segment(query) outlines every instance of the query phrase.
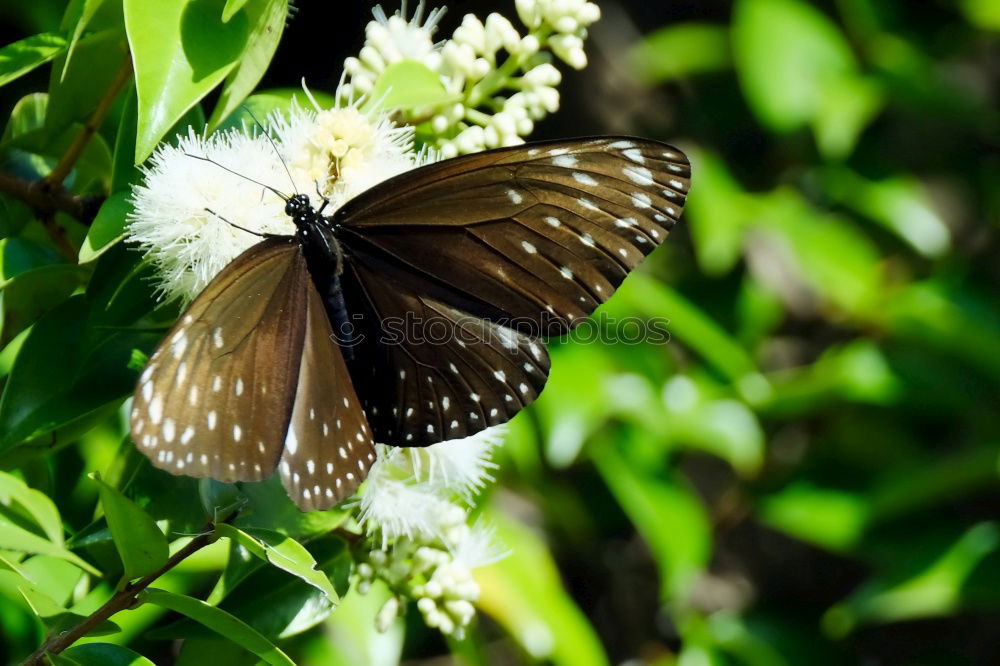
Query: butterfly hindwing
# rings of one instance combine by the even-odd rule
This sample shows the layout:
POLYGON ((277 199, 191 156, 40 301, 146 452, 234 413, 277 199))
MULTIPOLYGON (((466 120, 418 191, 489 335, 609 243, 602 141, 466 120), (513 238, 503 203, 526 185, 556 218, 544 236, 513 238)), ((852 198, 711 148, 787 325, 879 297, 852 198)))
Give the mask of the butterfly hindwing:
POLYGON ((294 404, 281 458, 280 471, 283 484, 294 501, 303 510, 326 509, 352 494, 364 479, 375 458, 374 441, 369 427, 318 292, 310 284, 305 313, 305 339, 302 351, 294 404))
POLYGON ((477 315, 541 336, 564 334, 607 299, 630 271, 665 238, 680 214, 689 187, 690 167, 686 157, 676 148, 650 140, 614 137, 533 144, 469 155, 422 167, 380 184, 347 204, 335 215, 350 259, 364 263, 382 262, 404 280, 423 280, 443 301, 477 315))
POLYGON ((467 437, 489 426, 504 423, 540 394, 549 373, 549 358, 543 342, 448 305, 423 292, 413 284, 399 281, 382 271, 373 270, 358 262, 349 264, 345 278, 345 290, 353 296, 354 312, 364 324, 365 336, 355 347, 356 360, 352 365, 358 378, 357 384, 378 441, 401 446, 424 446, 441 441, 467 437))

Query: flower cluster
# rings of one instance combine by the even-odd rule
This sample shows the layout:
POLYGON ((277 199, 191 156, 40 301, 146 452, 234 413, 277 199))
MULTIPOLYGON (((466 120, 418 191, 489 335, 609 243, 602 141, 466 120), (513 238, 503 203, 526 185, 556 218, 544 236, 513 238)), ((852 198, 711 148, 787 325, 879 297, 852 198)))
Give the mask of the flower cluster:
POLYGON ((521 143, 532 130, 535 122, 558 109, 561 74, 551 63, 552 55, 578 70, 588 63, 583 47, 588 27, 601 17, 598 5, 584 0, 517 0, 517 12, 529 32, 522 36, 508 19, 494 12, 483 21, 468 13, 450 39, 435 43, 432 39, 443 10, 432 10, 424 21, 423 2, 409 21, 400 12, 388 18, 379 6, 374 11, 375 19, 366 27, 366 42, 358 56, 346 59, 344 66, 347 81, 342 90, 351 97, 373 93, 380 76, 392 65, 404 61, 418 62, 437 75, 447 95, 447 101, 402 110, 403 119, 418 127, 420 138, 441 151, 444 157, 521 143))

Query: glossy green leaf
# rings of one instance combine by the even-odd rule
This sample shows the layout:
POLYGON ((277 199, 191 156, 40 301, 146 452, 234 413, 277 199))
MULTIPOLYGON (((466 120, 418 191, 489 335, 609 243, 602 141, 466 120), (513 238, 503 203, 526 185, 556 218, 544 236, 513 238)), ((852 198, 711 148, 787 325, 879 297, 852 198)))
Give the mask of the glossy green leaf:
POLYGON ((249 32, 245 49, 236 66, 228 75, 209 123, 210 129, 214 129, 233 112, 261 80, 276 50, 288 17, 288 0, 227 0, 222 17, 223 22, 229 22, 238 11, 244 11, 249 23, 249 32))
POLYGON ((89 120, 98 104, 107 93, 128 58, 127 44, 120 26, 107 28, 84 36, 76 43, 73 57, 63 70, 64 55, 54 62, 50 78, 49 97, 49 108, 45 122, 46 129, 54 135, 77 123, 84 123, 89 120))
POLYGON ((84 244, 80 247, 79 258, 80 263, 87 263, 94 260, 106 251, 113 245, 124 238, 126 233, 127 215, 132 209, 130 201, 130 193, 126 191, 119 191, 109 196, 102 205, 88 231, 84 244))
POLYGON ((0 472, 0 505, 17 510, 22 515, 29 517, 45 534, 50 541, 58 546, 63 545, 63 530, 61 518, 55 505, 49 497, 42 492, 29 487, 20 479, 5 472, 0 472))
POLYGON ((238 542, 252 554, 295 576, 324 593, 331 603, 336 603, 339 598, 330 581, 322 572, 316 570, 316 562, 306 548, 293 539, 274 531, 257 528, 247 528, 241 530, 228 524, 220 524, 217 528, 218 534, 238 542))
POLYGON ((0 48, 0 86, 4 85, 31 71, 37 67, 51 60, 65 50, 67 43, 63 36, 55 33, 43 33, 28 37, 0 48))
POLYGON ((95 568, 67 549, 19 526, 0 513, 0 550, 7 550, 17 552, 46 555, 63 559, 94 575, 101 575, 95 568))
MULTIPOLYGON (((340 611, 340 606, 332 604, 325 592, 295 576, 290 576, 273 566, 261 565, 259 558, 244 559, 248 552, 241 548, 242 552, 230 548, 231 557, 223 577, 207 601, 230 613, 269 638, 286 638, 302 633, 340 611)), ((339 595, 346 594, 353 567, 352 556, 345 542, 340 537, 328 536, 309 542, 309 557, 317 561, 317 570, 330 579, 339 595)), ((209 635, 205 629, 185 619, 156 631, 150 636, 158 638, 203 638, 209 635)))
POLYGON ((255 654, 269 664, 277 666, 295 666, 285 653, 258 632, 245 623, 226 612, 191 597, 155 588, 148 588, 140 594, 140 601, 157 605, 169 609, 187 616, 255 654))
POLYGON ((67 561, 62 559, 44 555, 35 555, 24 560, 21 569, 37 587, 58 603, 64 605, 71 602, 74 590, 81 580, 83 573, 78 567, 67 561))
POLYGON ((369 94, 368 100, 362 107, 363 112, 377 108, 388 109, 411 109, 423 106, 434 107, 454 100, 455 96, 448 93, 440 79, 439 75, 420 62, 408 60, 403 60, 386 67, 375 82, 373 89, 369 94))
POLYGON ((770 495, 761 502, 759 514, 763 523, 797 538, 834 551, 850 552, 862 535, 868 519, 868 510, 864 498, 855 494, 801 484, 797 484, 770 495))
POLYGON ((849 44, 837 28, 818 8, 800 0, 741 0, 736 3, 733 21, 734 54, 737 71, 747 99, 758 116, 771 127, 780 131, 795 129, 813 118, 821 103, 825 85, 850 73, 855 66, 849 44))
POLYGON ((124 4, 126 27, 133 57, 138 99, 138 123, 135 158, 136 163, 142 162, 177 121, 215 87, 237 66, 249 37, 251 27, 246 13, 237 13, 227 22, 222 21, 223 1, 186 0, 178 2, 151 3, 144 0, 126 0, 124 4))
POLYGON ((73 645, 60 654, 49 656, 57 666, 65 665, 94 666, 156 666, 153 662, 139 654, 123 646, 107 643, 90 643, 81 645, 73 645))
POLYGON ((95 476, 95 481, 99 484, 101 504, 117 550, 122 561, 126 579, 133 580, 153 573, 164 567, 169 555, 167 539, 150 517, 117 489, 113 488, 95 476))
MULTIPOLYGON (((0 599, 6 597, 15 603, 22 604, 36 617, 42 622, 50 633, 58 633, 70 629, 86 619, 84 615, 68 610, 52 598, 38 585, 25 579, 11 571, 0 569, 0 599)), ((93 628, 87 635, 94 636, 107 635, 119 631, 118 625, 106 620, 93 628)))
POLYGON ((725 25, 689 22, 671 25, 654 31, 645 36, 629 53, 629 58, 638 76, 652 83, 675 80, 694 75, 726 69, 730 66, 729 35, 725 25))
POLYGON ((64 31, 71 36, 70 38, 60 77, 64 79, 68 65, 72 61, 76 46, 84 33, 91 25, 99 11, 105 6, 107 0, 76 0, 68 5, 63 21, 63 25, 71 24, 71 28, 64 31))

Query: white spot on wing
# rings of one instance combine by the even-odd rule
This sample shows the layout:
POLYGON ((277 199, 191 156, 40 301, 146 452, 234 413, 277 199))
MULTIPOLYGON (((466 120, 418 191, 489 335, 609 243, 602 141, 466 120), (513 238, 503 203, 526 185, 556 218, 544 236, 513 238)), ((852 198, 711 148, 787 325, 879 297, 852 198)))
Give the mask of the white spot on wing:
POLYGON ((521 244, 523 248, 526 252, 530 254, 534 254, 537 252, 537 248, 534 245, 527 241, 522 241, 521 244))
POLYGON ((574 156, 566 154, 560 154, 553 159, 552 161, 555 166, 566 168, 572 168, 576 166, 578 161, 574 156))
POLYGON ((651 171, 644 167, 632 166, 624 166, 622 170, 624 175, 640 186, 650 186, 654 184, 654 180, 651 171))
POLYGON ((599 183, 589 174, 581 172, 573 172, 573 178, 579 183, 586 186, 595 186, 599 183))

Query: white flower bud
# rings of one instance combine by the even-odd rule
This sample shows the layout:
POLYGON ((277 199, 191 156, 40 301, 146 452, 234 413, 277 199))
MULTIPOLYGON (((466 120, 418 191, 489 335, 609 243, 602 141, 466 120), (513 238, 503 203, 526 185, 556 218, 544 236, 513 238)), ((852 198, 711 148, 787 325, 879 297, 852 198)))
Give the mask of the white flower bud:
POLYGON ((439 613, 435 613, 436 625, 441 632, 446 635, 450 635, 454 633, 456 627, 454 622, 450 616, 444 613, 437 612, 439 613))
POLYGON ((387 553, 383 550, 376 549, 369 552, 368 557, 369 561, 376 566, 381 566, 385 564, 388 558, 387 553))
POLYGON ((517 123, 517 134, 523 137, 531 134, 534 128, 534 122, 529 118, 525 117, 518 120, 517 123))
POLYGON ((374 575, 374 571, 371 565, 365 562, 363 562, 358 564, 357 569, 358 575, 363 579, 371 579, 374 575))
POLYGON ((474 61, 470 77, 477 80, 480 80, 486 76, 492 69, 492 65, 484 58, 480 57, 474 61))
MULTIPOLYGON (((491 124, 499 133, 502 136, 508 135, 516 133, 516 121, 513 116, 505 112, 499 112, 492 117, 491 124)), ((464 515, 463 517, 463 524, 464 522, 464 515)))
POLYGON ((443 134, 450 124, 447 117, 443 115, 435 115, 431 121, 431 129, 437 134, 443 134))
POLYGON ((369 68, 374 71, 379 72, 385 69, 385 63, 379 51, 372 46, 366 45, 360 50, 359 55, 360 60, 369 68))
POLYGON ((436 602, 431 599, 426 597, 418 598, 417 606, 421 613, 426 616, 436 610, 436 602))
POLYGON ((484 53, 486 49, 486 39, 485 28, 478 18, 472 14, 466 14, 463 18, 462 24, 454 31, 453 38, 457 42, 468 45, 477 53, 484 53))
POLYGON ((439 145, 438 151, 443 159, 450 159, 458 155, 458 150, 453 142, 448 141, 439 145))
POLYGON ((528 27, 532 29, 536 28, 541 24, 542 16, 538 0, 515 0, 515 4, 517 12, 522 22, 528 27))
POLYGON ((484 143, 486 147, 491 148, 499 147, 501 142, 500 135, 494 126, 489 126, 484 129, 484 143))
POLYGON ((556 20, 553 27, 555 28, 557 32, 564 33, 573 33, 578 29, 579 25, 575 17, 566 15, 564 15, 556 20))
POLYGON ((562 76, 558 69, 549 63, 544 63, 534 67, 523 75, 522 80, 527 86, 532 88, 539 85, 552 86, 558 85, 561 81, 562 76))
POLYGON ((454 143, 460 153, 466 154, 481 151, 486 143, 484 130, 481 126, 474 125, 464 130, 454 139, 454 143))
POLYGON ((514 52, 519 46, 521 37, 508 19, 502 15, 494 12, 488 15, 485 23, 486 35, 486 45, 489 53, 495 53, 501 46, 509 52, 514 52))
POLYGON ((590 25, 600 19, 601 15, 601 11, 598 5, 587 1, 576 13, 576 19, 580 25, 585 27, 590 25))
POLYGON ((517 51, 522 56, 526 57, 538 52, 540 45, 538 38, 530 33, 522 39, 518 48, 517 51))
POLYGON ((378 632, 383 633, 387 631, 398 616, 400 607, 399 599, 394 596, 388 599, 378 612, 375 619, 375 625, 378 632))
POLYGON ((471 621, 475 614, 475 609, 473 605, 466 601, 460 600, 458 601, 448 601, 444 603, 445 610, 454 618, 457 624, 462 625, 467 625, 471 621))
POLYGON ((559 109, 559 92, 554 88, 546 86, 541 86, 534 91, 537 96, 540 104, 548 113, 553 113, 559 109))
POLYGON ((441 597, 443 593, 443 587, 441 583, 434 580, 432 580, 424 585, 423 591, 425 596, 434 599, 441 597))

